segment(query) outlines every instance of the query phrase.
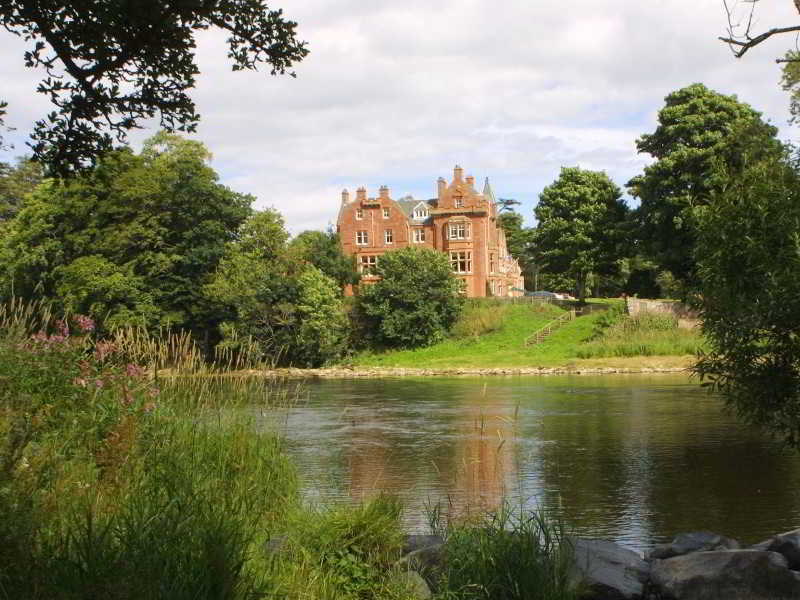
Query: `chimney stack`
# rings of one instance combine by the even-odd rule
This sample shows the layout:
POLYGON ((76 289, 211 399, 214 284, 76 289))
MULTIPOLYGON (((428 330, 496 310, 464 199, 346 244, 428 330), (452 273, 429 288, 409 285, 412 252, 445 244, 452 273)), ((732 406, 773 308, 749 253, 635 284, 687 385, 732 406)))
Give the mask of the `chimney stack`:
POLYGON ((463 169, 458 165, 456 165, 454 169, 454 181, 456 182, 460 182, 462 181, 463 173, 463 169))
POLYGON ((349 193, 347 189, 344 189, 341 194, 342 202, 343 205, 349 203, 349 193))
POLYGON ((379 188, 379 195, 380 199, 384 199, 388 200, 389 198, 389 188, 385 185, 384 185, 379 188))
POLYGON ((443 177, 439 177, 437 183, 438 200, 439 199, 441 199, 443 195, 447 185, 446 181, 443 177))
POLYGON ((366 188, 362 186, 357 189, 356 194, 356 200, 360 202, 365 201, 366 199, 366 188))
POLYGON ((471 174, 466 177, 466 181, 469 186, 472 187, 474 186, 474 178, 471 174))

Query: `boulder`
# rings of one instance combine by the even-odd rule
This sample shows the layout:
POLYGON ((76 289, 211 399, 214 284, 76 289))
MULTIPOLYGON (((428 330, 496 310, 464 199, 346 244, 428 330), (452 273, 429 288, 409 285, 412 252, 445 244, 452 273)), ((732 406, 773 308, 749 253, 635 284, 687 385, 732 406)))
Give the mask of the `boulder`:
POLYGON ((432 593, 424 578, 420 574, 413 570, 404 570, 400 569, 391 576, 391 582, 403 588, 407 595, 405 597, 417 600, 426 600, 432 598, 432 593))
POLYGON ((737 541, 715 533, 703 531, 683 533, 677 535, 671 543, 659 545, 653 548, 647 555, 647 559, 664 559, 696 552, 739 549, 740 545, 737 541))
POLYGON ((776 535, 765 541, 751 547, 752 549, 759 550, 777 552, 784 556, 788 563, 788 567, 793 570, 800 570, 800 529, 799 529, 776 535))
POLYGON ((639 554, 609 541, 577 538, 570 538, 574 553, 574 557, 572 577, 576 584, 587 589, 588 593, 584 597, 594 600, 637 600, 644 596, 645 586, 649 578, 649 566, 639 554))
POLYGON ((786 558, 778 553, 754 550, 725 550, 721 551, 696 552, 653 562, 651 574, 651 584, 657 597, 666 600, 703 600, 714 599, 737 600, 784 600, 800 598, 800 574, 788 569, 786 558))
POLYGON ((402 553, 406 554, 425 548, 433 546, 441 546, 444 541, 442 537, 438 535, 412 534, 409 534, 405 536, 402 553))

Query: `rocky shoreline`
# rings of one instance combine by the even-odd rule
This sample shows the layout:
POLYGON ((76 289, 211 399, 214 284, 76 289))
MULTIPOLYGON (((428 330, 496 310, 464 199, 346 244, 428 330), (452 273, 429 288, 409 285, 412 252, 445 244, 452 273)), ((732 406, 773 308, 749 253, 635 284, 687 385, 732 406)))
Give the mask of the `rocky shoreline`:
POLYGON ((338 367, 311 369, 291 368, 283 368, 262 372, 253 371, 252 374, 264 373, 269 376, 285 378, 328 379, 346 379, 400 377, 456 376, 471 377, 495 376, 566 375, 643 374, 668 374, 689 373, 685 367, 617 367, 562 366, 558 367, 501 368, 407 368, 385 367, 338 367))
MULTIPOLYGON (((571 578, 583 591, 582 600, 784 600, 800 598, 800 529, 773 536, 758 544, 743 548, 737 541, 718 534, 703 531, 679 534, 671 543, 657 546, 644 556, 610 541, 579 538, 568 538, 575 556, 571 578)), ((406 566, 406 576, 413 585, 416 599, 431 598, 431 587, 435 587, 436 573, 446 561, 444 541, 436 535, 408 535, 401 564, 406 566)))

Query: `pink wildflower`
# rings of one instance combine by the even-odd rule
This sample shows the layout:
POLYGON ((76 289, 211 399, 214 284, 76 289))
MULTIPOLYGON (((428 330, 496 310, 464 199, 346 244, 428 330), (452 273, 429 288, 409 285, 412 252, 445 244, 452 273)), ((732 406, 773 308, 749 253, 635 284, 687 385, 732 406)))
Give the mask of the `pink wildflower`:
POLYGON ((82 387, 86 387, 87 385, 87 380, 84 378, 80 377, 76 377, 73 381, 74 385, 82 387))
POLYGON ((61 319, 56 321, 56 325, 61 335, 58 337, 65 338, 69 336, 69 328, 66 320, 61 319))
POLYGON ((87 316, 78 314, 74 318, 75 322, 79 330, 84 333, 89 333, 95 329, 95 323, 93 319, 87 316))
POLYGON ((102 388, 104 387, 106 382, 101 378, 99 378, 95 380, 95 386, 98 388, 102 388))
POLYGON ((132 363, 128 363, 126 367, 126 374, 130 377, 135 378, 143 376, 145 373, 145 369, 138 365, 132 363))

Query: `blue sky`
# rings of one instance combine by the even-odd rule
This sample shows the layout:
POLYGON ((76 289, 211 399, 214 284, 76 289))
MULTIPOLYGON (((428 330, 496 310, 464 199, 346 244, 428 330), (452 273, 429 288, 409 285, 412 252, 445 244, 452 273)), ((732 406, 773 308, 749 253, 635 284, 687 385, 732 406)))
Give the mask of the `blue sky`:
MULTIPOLYGON (((748 102, 778 126, 784 139, 798 139, 788 125, 788 96, 779 88, 780 70, 773 60, 796 42, 792 37, 776 37, 737 60, 716 37, 725 33, 727 21, 721 0, 592 0, 486 1, 475 0, 403 1, 309 0, 284 7, 286 16, 299 22, 298 34, 309 42, 310 56, 296 67, 297 79, 230 71, 223 34, 208 31, 199 36, 198 61, 202 72, 193 95, 203 119, 195 137, 207 144, 223 182, 235 190, 255 194, 258 207, 273 206, 283 213, 290 231, 324 227, 336 219, 341 189, 366 185, 372 195, 385 183, 396 199, 408 193, 420 198, 433 197, 437 176, 450 177, 457 162, 481 184, 488 175, 497 196, 520 199, 520 211, 532 225, 532 210, 541 189, 555 179, 562 165, 605 170, 621 187, 649 161, 635 152, 636 137, 655 128, 657 112, 669 92, 697 81, 748 102)), ((51 110, 45 98, 34 92, 41 74, 23 67, 24 42, 0 30, 0 97, 10 102, 7 123, 15 127, 16 149, 0 156, 0 161, 21 153, 33 122, 51 110)), ((756 31, 800 22, 791 0, 761 0, 756 7, 756 31)), ((156 130, 151 127, 130 136, 134 147, 156 130)), ((750 5, 737 6, 739 17, 750 5)))

